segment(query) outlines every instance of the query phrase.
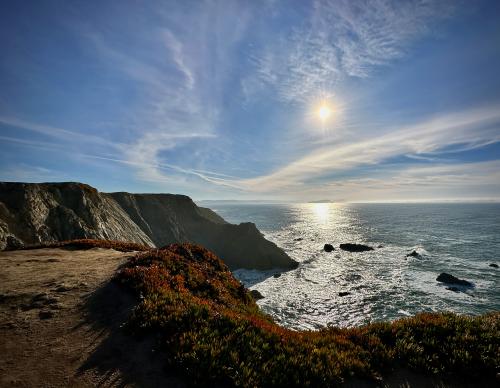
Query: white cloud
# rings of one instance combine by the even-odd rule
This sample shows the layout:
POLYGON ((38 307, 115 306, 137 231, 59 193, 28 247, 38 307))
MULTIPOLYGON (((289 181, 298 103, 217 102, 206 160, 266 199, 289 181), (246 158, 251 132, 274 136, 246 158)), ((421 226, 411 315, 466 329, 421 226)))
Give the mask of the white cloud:
POLYGON ((435 152, 448 146, 460 145, 461 150, 471 149, 500 141, 500 107, 494 106, 440 116, 411 126, 355 142, 338 145, 324 146, 278 170, 270 174, 235 182, 243 189, 259 192, 265 192, 274 191, 305 184, 314 178, 325 176, 334 172, 346 172, 363 165, 375 165, 392 157, 409 154, 418 154, 435 152))
MULTIPOLYGON (((162 170, 161 166, 172 166, 163 162, 160 155, 193 141, 217 137, 217 126, 224 99, 224 84, 229 79, 235 47, 244 34, 250 20, 250 8, 243 4, 201 2, 186 9, 182 7, 158 7, 157 14, 162 21, 151 28, 146 37, 149 46, 158 39, 160 44, 155 43, 158 61, 145 63, 120 49, 100 35, 82 33, 82 37, 88 37, 99 53, 103 61, 130 78, 130 82, 139 82, 143 97, 136 107, 130 107, 126 123, 133 127, 137 139, 122 147, 123 158, 137 168, 138 179, 149 181, 170 181, 171 175, 176 173, 194 175, 206 181, 219 181, 218 174, 198 173, 196 169, 170 168, 162 170)), ((203 155, 198 154, 196 164, 202 166, 203 155)), ((198 153, 209 152, 199 148, 198 153)))
POLYGON ((35 166, 22 163, 18 165, 2 166, 0 169, 0 181, 31 182, 41 182, 48 181, 56 179, 61 179, 64 175, 60 171, 56 171, 39 166, 35 166))
POLYGON ((348 201, 369 201, 418 200, 477 199, 500 199, 500 159, 495 161, 449 164, 440 164, 429 166, 401 166, 397 168, 371 172, 370 178, 365 176, 355 179, 350 178, 342 179, 320 186, 306 190, 306 196, 316 198, 324 197, 329 198, 341 198, 348 201))
POLYGON ((82 143, 91 143, 108 147, 115 148, 120 147, 119 142, 112 142, 97 136, 82 133, 48 125, 40 124, 28 121, 14 117, 0 116, 0 124, 2 124, 37 133, 53 138, 59 141, 82 143))
POLYGON ((273 31, 273 38, 264 37, 263 49, 252 53, 251 60, 256 66, 256 74, 246 77, 242 82, 243 91, 249 94, 271 87, 275 89, 279 98, 289 102, 301 102, 308 101, 320 91, 333 91, 340 80, 348 77, 368 77, 377 67, 387 64, 403 56, 409 45, 430 30, 437 20, 449 15, 453 9, 453 3, 448 1, 437 2, 416 0, 406 1, 372 0, 357 1, 341 0, 332 1, 316 0, 310 13, 291 31, 280 34, 273 31))
POLYGON ((193 88, 195 81, 193 73, 189 66, 186 63, 186 59, 182 43, 168 30, 165 30, 164 33, 165 42, 166 46, 172 54, 172 59, 175 64, 180 72, 185 76, 186 86, 189 90, 193 88))

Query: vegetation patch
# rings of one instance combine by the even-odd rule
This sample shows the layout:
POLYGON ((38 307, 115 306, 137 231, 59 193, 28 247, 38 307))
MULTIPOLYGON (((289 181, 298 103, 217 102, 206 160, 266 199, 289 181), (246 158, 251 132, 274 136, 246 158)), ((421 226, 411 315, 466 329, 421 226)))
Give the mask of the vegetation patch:
POLYGON ((411 368, 424 373, 447 376, 488 379, 495 381, 496 368, 500 363, 500 312, 475 317, 455 315, 451 313, 423 314, 389 323, 376 323, 354 328, 327 328, 317 331, 295 331, 284 328, 274 323, 271 317, 261 312, 245 287, 235 279, 224 263, 208 250, 192 244, 174 244, 162 249, 155 249, 137 254, 117 276, 118 281, 132 288, 141 297, 128 326, 137 333, 152 333, 158 335, 171 367, 183 373, 194 385, 275 386, 330 386, 340 384, 345 378, 356 376, 360 378, 377 379, 394 369, 411 368))
POLYGON ((151 249, 151 248, 141 244, 128 242, 109 240, 87 239, 73 239, 75 240, 70 240, 55 242, 49 242, 26 246, 18 249, 29 249, 52 248, 60 248, 79 249, 83 250, 95 248, 99 248, 112 249, 123 252, 140 251, 145 251, 151 249))

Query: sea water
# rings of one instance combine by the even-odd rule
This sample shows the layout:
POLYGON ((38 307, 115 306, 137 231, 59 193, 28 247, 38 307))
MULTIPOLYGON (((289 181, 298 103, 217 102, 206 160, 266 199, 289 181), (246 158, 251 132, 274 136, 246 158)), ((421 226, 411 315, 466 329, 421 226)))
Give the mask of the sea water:
POLYGON ((300 263, 297 269, 282 273, 280 277, 274 277, 275 271, 235 270, 234 274, 249 288, 258 290, 265 298, 258 301, 259 306, 280 324, 293 329, 315 329, 329 325, 342 326, 353 326, 375 321, 391 320, 421 312, 451 311, 464 314, 479 314, 500 309, 500 269, 488 266, 492 263, 500 264, 500 204, 490 203, 402 204, 347 204, 327 203, 281 204, 206 202, 199 205, 210 207, 231 223, 254 222, 264 235, 283 249, 294 259, 300 263), (446 289, 447 285, 437 282, 436 278, 443 271, 474 283, 474 287, 456 292, 446 289), (376 248, 372 251, 353 253, 339 250, 339 244, 349 242, 366 244, 376 248), (328 253, 323 250, 325 242, 334 245, 335 251, 328 253), (414 250, 418 251, 418 257, 406 256, 414 250), (345 296, 339 296, 339 292, 350 292, 345 296))

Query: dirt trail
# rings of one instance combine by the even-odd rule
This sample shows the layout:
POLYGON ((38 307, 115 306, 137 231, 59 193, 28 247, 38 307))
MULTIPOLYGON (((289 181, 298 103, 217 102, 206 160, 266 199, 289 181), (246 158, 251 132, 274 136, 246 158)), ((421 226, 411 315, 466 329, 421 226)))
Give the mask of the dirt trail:
POLYGON ((138 386, 142 387, 165 386, 173 387, 182 386, 181 382, 167 374, 164 368, 164 359, 155 352, 154 340, 150 338, 138 340, 126 334, 122 328, 133 306, 134 298, 109 280, 118 268, 132 254, 105 249, 96 248, 88 250, 47 249, 0 252, 0 387, 85 387, 94 386, 111 387, 138 386))

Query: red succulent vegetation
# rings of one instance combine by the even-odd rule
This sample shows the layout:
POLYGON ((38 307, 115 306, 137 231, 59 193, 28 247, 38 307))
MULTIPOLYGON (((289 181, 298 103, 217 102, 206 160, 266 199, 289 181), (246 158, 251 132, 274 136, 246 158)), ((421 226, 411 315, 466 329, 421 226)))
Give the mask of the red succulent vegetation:
POLYGON ((260 310, 243 285, 235 279, 224 263, 208 250, 192 244, 174 244, 162 249, 155 249, 137 254, 117 276, 118 280, 134 289, 141 298, 130 320, 130 326, 134 331, 158 333, 170 364, 185 373, 194 384, 218 384, 244 386, 330 386, 341 383, 345 377, 376 378, 395 368, 410 367, 430 374, 476 376, 494 380, 497 367, 500 363, 500 312, 476 317, 462 316, 449 313, 435 314, 423 314, 389 323, 375 323, 355 328, 327 328, 317 331, 294 331, 281 327, 260 310))

